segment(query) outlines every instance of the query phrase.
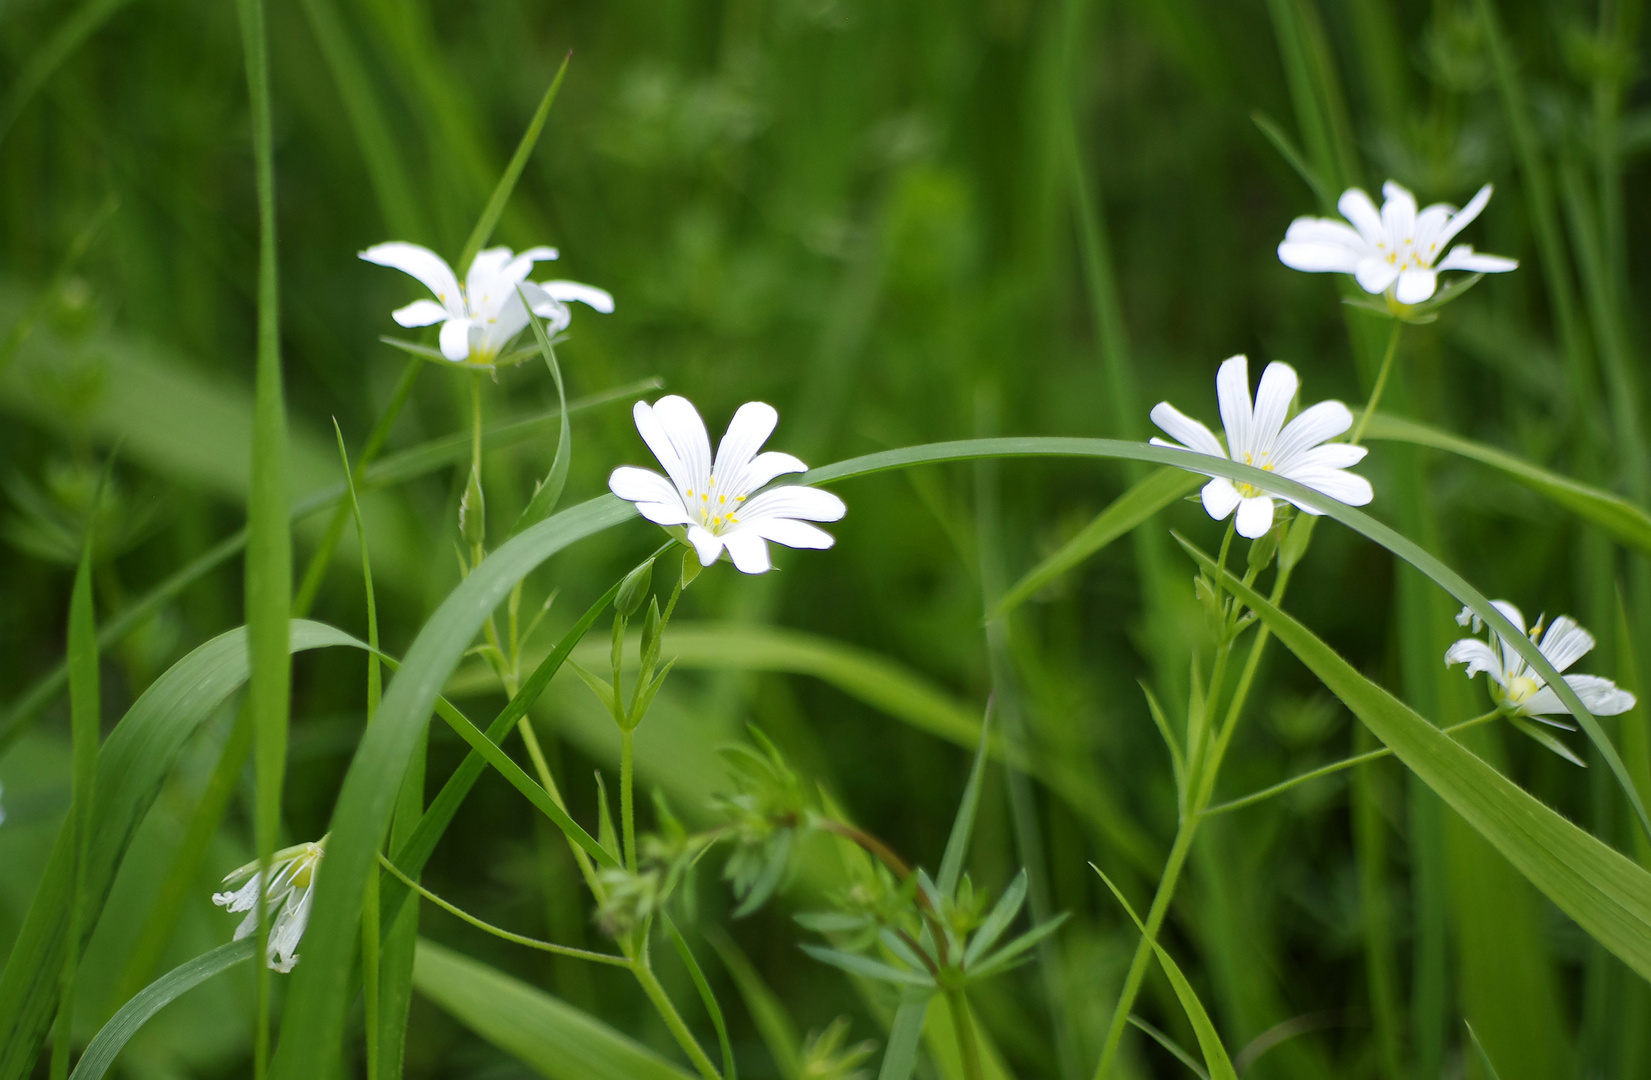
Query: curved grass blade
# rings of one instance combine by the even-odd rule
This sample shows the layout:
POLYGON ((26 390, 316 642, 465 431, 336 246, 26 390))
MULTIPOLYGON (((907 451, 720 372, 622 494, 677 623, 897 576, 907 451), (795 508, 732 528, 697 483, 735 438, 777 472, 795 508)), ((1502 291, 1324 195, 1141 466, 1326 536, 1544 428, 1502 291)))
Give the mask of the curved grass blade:
POLYGON ((706 939, 716 951, 740 992, 751 1018, 775 1062, 782 1080, 802 1080, 802 1059, 799 1052, 800 1040, 797 1026, 784 1004, 767 984, 737 944, 719 927, 712 925, 705 930, 706 939))
POLYGON ((400 782, 443 685, 488 617, 527 573, 570 544, 636 516, 633 507, 608 494, 563 511, 520 534, 489 555, 454 589, 419 633, 387 689, 375 722, 366 732, 348 769, 333 815, 327 856, 329 873, 319 879, 305 943, 305 962, 295 969, 283 1019, 284 1037, 274 1058, 274 1075, 289 1080, 307 1080, 325 1072, 327 1059, 341 1038, 358 914, 368 873, 375 864, 379 841, 389 823, 400 782))
POLYGON ((1485 1072, 1487 1080, 1500 1080, 1500 1076, 1471 1023, 1464 1021, 1472 1043, 1481 1066, 1485 1072))
MULTIPOLYGON (((1397 757, 1506 857, 1511 864, 1587 932, 1641 975, 1651 979, 1651 873, 1549 808, 1360 673, 1308 629, 1228 573, 1225 583, 1273 632, 1397 757)), ((1198 561, 1214 574, 1214 563, 1200 554, 1198 561)))
POLYGON ((495 969, 420 938, 414 972, 414 988, 474 1032, 552 1080, 692 1080, 691 1075, 597 1019, 495 969))
POLYGON ((677 952, 688 971, 717 1033, 723 1060, 723 1080, 737 1080, 736 1064, 722 1010, 697 960, 672 919, 667 914, 663 916, 665 925, 677 952))
POLYGON ((191 989, 253 956, 257 943, 250 937, 218 947, 179 966, 156 980, 124 1004, 98 1032, 79 1060, 69 1080, 101 1080, 125 1045, 156 1013, 191 989))
POLYGON ((1010 587, 984 620, 990 622, 1008 613, 1053 581, 1170 505, 1198 488, 1202 481, 1197 477, 1178 469, 1164 468, 1155 471, 1133 485, 1096 516, 1089 524, 1010 587))
MULTIPOLYGON (((110 733, 99 755, 87 859, 83 936, 89 933, 108 896, 122 857, 187 740, 248 678, 246 631, 241 627, 202 644, 155 680, 110 733)), ((61 831, 45 872, 20 928, 0 982, 0 1079, 19 1080, 33 1070, 41 1040, 56 1008, 56 980, 67 948, 68 912, 73 866, 67 834, 61 831)), ((289 647, 294 651, 358 643, 352 637, 322 624, 295 619, 290 628, 289 647)))
POLYGON ((453 264, 461 274, 465 271, 490 237, 537 142, 561 85, 571 58, 571 51, 563 61, 542 99, 511 160, 507 166, 467 241, 459 259, 453 264))
POLYGON ((1210 1080, 1208 1073, 1194 1057, 1165 1033, 1138 1016, 1132 1014, 1127 1017, 1129 1023, 1150 1037, 1202 1080, 1210 1080))
POLYGON ((1366 431, 1366 439, 1403 442, 1451 453, 1489 466, 1592 523, 1625 545, 1651 556, 1651 513, 1615 494, 1535 466, 1507 452, 1408 420, 1377 413, 1372 417, 1366 431))
POLYGON ((989 701, 981 724, 976 754, 942 859, 937 884, 942 894, 950 898, 955 892, 969 845, 980 796, 988 749, 993 708, 989 701))
POLYGON ((536 489, 534 495, 511 528, 511 536, 547 517, 554 511, 565 486, 571 457, 571 441, 567 402, 563 379, 551 344, 538 317, 533 314, 524 294, 521 301, 529 308, 529 322, 539 350, 553 378, 557 390, 561 421, 557 447, 549 473, 536 489))

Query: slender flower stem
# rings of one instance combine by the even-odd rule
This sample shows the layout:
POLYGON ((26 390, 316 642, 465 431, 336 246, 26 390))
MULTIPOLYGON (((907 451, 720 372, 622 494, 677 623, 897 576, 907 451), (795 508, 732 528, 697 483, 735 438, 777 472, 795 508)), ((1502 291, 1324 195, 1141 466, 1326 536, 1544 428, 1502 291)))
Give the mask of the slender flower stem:
POLYGON ((633 874, 637 873, 638 865, 636 845, 633 785, 633 749, 634 731, 629 728, 621 728, 621 803, 623 842, 626 869, 633 874))
POLYGON ((638 959, 631 964, 631 968, 638 982, 674 1036, 704 1080, 721 1080, 720 1074, 704 1051, 698 1044, 646 962, 638 959))
POLYGON ((1394 319, 1387 348, 1367 405, 1356 423, 1349 441, 1353 445, 1359 444, 1370 420, 1374 414, 1379 403, 1393 366, 1403 325, 1398 319, 1394 319))
POLYGON ((948 991, 945 995, 952 1021, 961 1057, 964 1080, 982 1080, 983 1074, 979 1048, 964 992, 958 989, 948 991))

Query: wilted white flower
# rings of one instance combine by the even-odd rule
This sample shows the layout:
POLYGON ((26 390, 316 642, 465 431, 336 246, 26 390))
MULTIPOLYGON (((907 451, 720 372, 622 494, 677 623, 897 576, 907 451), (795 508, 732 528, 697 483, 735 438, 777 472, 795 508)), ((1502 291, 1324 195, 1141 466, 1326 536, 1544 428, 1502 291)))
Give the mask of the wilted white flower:
MULTIPOLYGON (((270 968, 281 973, 289 972, 298 959, 296 950, 306 928, 312 905, 316 879, 326 841, 324 836, 320 841, 296 845, 276 852, 271 863, 270 887, 264 891, 270 926, 266 959, 270 968)), ((241 940, 256 932, 258 919, 256 905, 262 879, 258 862, 254 861, 228 874, 222 881, 227 885, 247 879, 241 887, 231 892, 215 893, 211 900, 232 913, 249 912, 234 932, 234 940, 241 940)))
POLYGON ((557 259, 558 251, 550 247, 535 247, 516 255, 504 246, 483 250, 474 257, 462 286, 448 264, 428 248, 402 242, 378 244, 359 254, 364 261, 401 270, 422 282, 437 298, 419 300, 391 314, 402 327, 421 327, 441 322, 440 351, 448 360, 486 367, 494 364, 499 354, 528 325, 528 311, 517 289, 526 294, 534 314, 549 321, 551 334, 565 328, 572 318, 565 302, 578 301, 606 314, 614 310, 613 296, 601 289, 571 281, 527 282, 535 262, 557 259))
POLYGON ((1363 189, 1350 189, 1341 196, 1337 206, 1348 222, 1314 217, 1299 217, 1289 227, 1277 253, 1284 264, 1301 271, 1350 273, 1365 291, 1372 294, 1388 293, 1400 304, 1413 305, 1427 300, 1435 294, 1438 271, 1456 270, 1490 273, 1514 270, 1518 264, 1514 259, 1474 252, 1472 245, 1455 245, 1445 254, 1445 246, 1484 209, 1493 188, 1487 183, 1461 211, 1441 202, 1418 211, 1415 197, 1402 186, 1389 180, 1383 187, 1385 203, 1379 212, 1363 189))
MULTIPOLYGON (((1492 631, 1489 642, 1475 638, 1460 639, 1449 647, 1444 658, 1447 667, 1463 662, 1470 678, 1483 670, 1491 680, 1490 691, 1497 704, 1527 718, 1542 719, 1552 715, 1570 713, 1558 696, 1499 633, 1492 631)), ((1543 632, 1541 618, 1527 633, 1556 671, 1563 672, 1595 647, 1595 638, 1568 616, 1560 616, 1543 632)), ((1635 695, 1619 688, 1610 679, 1588 675, 1564 675, 1564 679, 1592 715, 1617 715, 1635 707, 1635 695)), ((1527 627, 1520 609, 1505 601, 1492 601, 1495 607, 1524 633, 1527 627)), ((1470 625, 1475 633, 1483 629, 1483 621, 1466 606, 1457 617, 1458 625, 1470 625)))
POLYGON ((807 466, 793 455, 772 451, 757 453, 777 424, 777 411, 763 402, 748 402, 735 413, 713 461, 706 427, 694 406, 683 397, 670 394, 651 406, 639 401, 632 410, 639 433, 663 466, 669 479, 649 470, 626 466, 613 471, 609 487, 618 497, 634 503, 645 518, 667 527, 686 527, 686 540, 693 545, 703 566, 711 565, 725 548, 737 569, 752 575, 770 569, 767 540, 795 548, 829 549, 835 538, 808 522, 838 521, 845 513, 845 504, 834 494, 807 486, 787 485, 752 494, 780 475, 806 471, 807 466))
MULTIPOLYGON (((1326 441, 1348 430, 1353 420, 1349 409, 1340 402, 1328 401, 1313 405, 1285 423, 1298 388, 1298 377, 1291 366, 1277 361, 1266 366, 1252 407, 1245 355, 1237 355, 1223 362, 1217 376, 1218 403, 1227 439, 1226 450, 1208 427, 1190 418, 1164 401, 1151 410, 1151 421, 1179 443, 1152 438, 1153 445, 1186 449, 1256 467, 1307 486, 1348 505, 1366 505, 1374 496, 1368 480, 1344 470, 1360 461, 1368 452, 1362 447, 1326 441)), ((1201 501, 1212 518, 1222 520, 1237 509, 1236 528, 1240 535, 1254 539, 1265 535, 1274 521, 1273 495, 1264 489, 1215 476, 1202 490, 1201 501)), ((1297 503, 1300 510, 1316 515, 1322 512, 1297 503)))

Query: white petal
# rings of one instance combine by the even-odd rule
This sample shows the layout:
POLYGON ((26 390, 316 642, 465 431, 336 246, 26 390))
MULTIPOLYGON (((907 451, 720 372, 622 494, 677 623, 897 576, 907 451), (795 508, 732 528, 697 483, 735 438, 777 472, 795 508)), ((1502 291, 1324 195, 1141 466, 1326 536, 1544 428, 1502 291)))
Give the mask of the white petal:
POLYGON ((1347 431, 1352 425, 1352 414, 1344 404, 1336 401, 1319 402, 1304 410, 1289 422, 1280 434, 1273 451, 1273 462, 1282 469, 1318 445, 1347 431))
POLYGON ((432 251, 421 246, 402 242, 392 242, 373 246, 360 253, 358 257, 375 264, 397 269, 414 277, 425 285, 451 314, 462 314, 462 297, 456 277, 447 263, 432 251))
MULTIPOLYGON (((1167 402, 1161 402, 1151 410, 1150 417, 1154 424, 1177 441, 1183 448, 1225 459, 1227 456, 1216 437, 1207 426, 1185 415, 1167 402)), ((1161 440, 1153 439, 1154 445, 1169 445, 1161 440)))
POLYGON ((1525 633, 1527 624, 1521 610, 1511 603, 1503 600, 1492 600, 1490 605, 1503 614, 1517 629, 1521 634, 1525 633))
POLYGON ((1312 217, 1301 217, 1292 222, 1287 230, 1285 242, 1338 247, 1351 251, 1364 251, 1370 246, 1362 235, 1343 221, 1312 217))
POLYGON ((1583 656, 1593 649, 1596 643, 1593 636, 1568 616, 1560 616, 1549 626, 1540 643, 1539 649, 1557 671, 1563 672, 1583 656))
POLYGON ((718 447, 712 470, 718 486, 717 494, 730 498, 747 494, 757 486, 747 482, 744 473, 777 424, 777 410, 764 402, 747 402, 736 411, 718 447))
POLYGON ((1301 453, 1279 469, 1282 474, 1294 476, 1296 470, 1325 469, 1345 469, 1362 461, 1369 451, 1366 447, 1342 443, 1331 443, 1318 446, 1301 453))
POLYGON ((1307 272, 1331 272, 1352 273, 1363 255, 1363 249, 1354 250, 1341 245, 1316 243, 1286 240, 1278 245, 1277 254, 1283 264, 1295 270, 1307 272))
MULTIPOLYGON (((1636 700, 1633 694, 1619 688, 1610 680, 1602 677, 1586 675, 1567 675, 1565 680, 1591 715, 1599 716, 1618 715, 1634 707, 1636 700)), ((1570 715, 1570 711, 1552 688, 1544 686, 1519 706, 1520 713, 1538 717, 1563 714, 1570 715)))
POLYGON ((1438 265, 1438 270, 1462 270, 1483 273, 1494 273, 1511 271, 1518 267, 1518 261, 1514 259, 1490 254, 1476 253, 1470 245, 1458 245, 1452 249, 1438 265))
POLYGON ((1493 185, 1486 183, 1465 206, 1452 216, 1440 232, 1436 242, 1442 246, 1447 243, 1468 224, 1477 218, 1488 202, 1493 190, 1493 185))
POLYGON ((433 300, 421 299, 393 312, 392 317, 397 324, 409 328, 427 326, 448 319, 450 314, 445 307, 433 300))
POLYGON ((1299 379, 1294 369, 1286 363, 1275 361, 1265 367, 1257 392, 1252 420, 1252 451, 1258 455, 1257 466, 1261 464, 1259 454, 1274 452, 1287 415, 1299 387, 1299 379))
POLYGON ((1216 520, 1224 520, 1238 505, 1241 498, 1232 482, 1225 478, 1217 477, 1209 481, 1201 491, 1201 502, 1211 517, 1216 520))
POLYGON ((526 327, 529 320, 529 313, 520 296, 513 293, 485 318, 476 321, 481 329, 481 338, 476 351, 489 360, 495 357, 526 327))
POLYGON ((1361 189, 1356 188, 1345 191, 1338 201, 1337 208, 1353 225, 1367 242, 1373 244, 1384 238, 1381 217, 1369 195, 1361 189))
POLYGON ((212 902, 217 905, 224 906, 227 912, 236 913, 247 911, 252 909, 258 895, 260 883, 259 877, 255 874, 253 878, 234 891, 213 894, 212 902))
POLYGON ((766 541, 754 530, 736 530, 724 534, 723 539, 732 561, 737 569, 746 574, 761 574, 770 569, 771 563, 766 541))
POLYGON ((801 460, 790 454, 776 451, 766 451, 756 456, 745 470, 743 483, 747 485, 747 491, 759 488, 781 475, 792 473, 807 472, 807 466, 801 460))
POLYGON ((1223 362, 1218 370, 1217 382, 1218 404, 1227 439, 1228 450, 1233 461, 1243 460, 1243 455, 1254 451, 1252 427, 1252 406, 1247 374, 1247 357, 1238 354, 1223 362))
POLYGON ((466 360, 470 354, 470 330, 473 324, 469 318, 452 318, 442 325, 439 341, 442 354, 450 361, 459 362, 466 360))
POLYGON ((1417 216, 1415 228, 1415 250, 1427 264, 1431 264, 1437 257, 1442 243, 1440 237, 1449 223, 1454 207, 1441 203, 1431 205, 1421 210, 1417 216))
POLYGON ((811 524, 791 518, 767 517, 749 523, 750 530, 766 539, 792 548, 827 549, 834 545, 835 537, 811 524))
POLYGON ((691 403, 678 395, 667 395, 651 406, 639 401, 632 412, 640 434, 685 498, 696 498, 703 494, 710 477, 711 456, 708 436, 702 420, 691 403))
POLYGON ((1272 525, 1274 517, 1274 509, 1272 499, 1265 496, 1243 498, 1239 504, 1236 521, 1237 534, 1250 539, 1256 539, 1265 535, 1272 525))
POLYGON ((836 494, 816 488, 794 485, 788 485, 771 489, 751 498, 737 514, 740 523, 751 524, 766 518, 785 518, 824 522, 840 520, 846 512, 846 506, 836 494))
POLYGON ((540 286, 531 282, 523 281, 517 286, 534 315, 546 320, 547 324, 545 328, 547 336, 553 336, 568 326, 571 321, 571 316, 567 306, 551 296, 540 286))
POLYGON ((715 562, 723 549, 724 540, 698 524, 693 524, 687 528, 687 538, 697 552, 702 566, 708 567, 715 562))
POLYGON ((612 295, 603 289, 571 281, 554 280, 540 283, 548 294, 560 301, 578 301, 602 313, 611 313, 616 309, 612 295))
POLYGON ((502 275, 508 280, 522 281, 531 273, 534 263, 541 261, 551 261, 559 258, 559 252, 553 247, 537 246, 516 254, 502 271, 502 275))
POLYGON ((1373 295, 1382 294, 1398 278, 1399 273, 1396 267, 1384 258, 1373 256, 1360 261, 1355 270, 1355 277, 1361 288, 1373 295))
POLYGON ((1437 287, 1437 273, 1430 269, 1410 269, 1402 272, 1399 276, 1395 297, 1402 304, 1418 304, 1432 297, 1437 287))
MULTIPOLYGON (((1363 507, 1373 500, 1373 490, 1369 481, 1362 476, 1338 469, 1305 468, 1293 469, 1284 476, 1347 505, 1363 507)), ((1318 512, 1304 507, 1310 513, 1318 512)))
POLYGON ((682 495, 669 480, 650 470, 626 466, 614 470, 610 477, 609 486, 611 491, 620 498, 637 504, 639 512, 655 523, 670 526, 690 523, 693 519, 684 505, 682 495))
POLYGON ((1466 673, 1470 678, 1480 672, 1487 672, 1500 683, 1502 673, 1500 659, 1486 642, 1477 638, 1469 638, 1456 641, 1447 650, 1444 657, 1444 662, 1447 668, 1459 663, 1466 665, 1466 673))
POLYGON ((465 284, 467 301, 470 311, 474 314, 487 305, 499 302, 506 291, 513 291, 514 282, 506 283, 504 273, 512 258, 511 249, 504 247, 495 247, 478 252, 466 274, 465 284))
POLYGON ((1413 194, 1407 189, 1390 179, 1383 186, 1384 203, 1381 214, 1384 226, 1391 243, 1414 237, 1417 212, 1417 204, 1413 194))

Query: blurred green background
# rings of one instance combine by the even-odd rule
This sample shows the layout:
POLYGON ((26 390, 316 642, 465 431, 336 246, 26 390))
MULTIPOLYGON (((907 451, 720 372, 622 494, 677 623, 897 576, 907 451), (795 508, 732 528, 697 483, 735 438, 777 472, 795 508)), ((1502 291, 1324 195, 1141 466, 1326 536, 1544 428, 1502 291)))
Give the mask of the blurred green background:
MULTIPOLYGON (((1139 0, 1118 4, 1021 0, 751 0, 589 3, 282 0, 270 5, 284 357, 298 498, 340 479, 331 421, 356 454, 406 366, 388 312, 422 295, 414 281, 355 259, 369 243, 409 239, 455 257, 539 99, 569 49, 568 77, 494 242, 558 245, 563 258, 539 272, 609 288, 616 313, 578 311, 560 356, 571 396, 604 398, 575 417, 569 502, 600 494, 614 465, 650 463, 627 414, 641 379, 696 401, 716 435, 741 401, 768 400, 782 415, 772 444, 817 465, 887 447, 989 434, 1146 437, 1146 409, 1162 398, 1213 424, 1215 365, 1234 352, 1295 365, 1307 399, 1364 399, 1385 331, 1341 306, 1336 282, 1284 269, 1273 251, 1291 219, 1324 207, 1265 131, 1278 131, 1328 191, 1395 178, 1431 201, 1463 202, 1487 180, 1498 193, 1465 240, 1524 262, 1407 335, 1387 408, 1644 500, 1624 425, 1640 416, 1650 116, 1634 0, 1139 0)), ((720 782, 714 747, 756 721, 860 823, 917 863, 938 863, 969 755, 831 667, 878 653, 968 719, 995 689, 1040 764, 1019 811, 1001 771, 991 776, 971 873, 995 890, 1026 862, 1043 869, 1052 910, 1072 912, 1057 973, 1023 968, 976 1001, 985 1029, 1017 1076, 1088 1076, 1137 935, 1085 862, 1113 873, 1143 910, 1176 822, 1171 774, 1137 679, 1181 716, 1201 627, 1171 526, 1212 547, 1221 534, 1196 505, 1179 505, 1036 597, 988 645, 983 604, 1122 492, 1131 476, 1113 465, 1010 461, 856 480, 832 552, 787 554, 760 580, 720 567, 690 589, 664 650, 685 657, 639 739, 642 779, 696 821, 720 782)), ((118 442, 115 500, 96 523, 101 622, 242 527, 248 465, 257 237, 245 78, 234 8, 189 0, 15 0, 0 11, 0 673, 8 706, 62 655, 69 586, 98 469, 118 442)), ((1381 1047, 1396 1044, 1417 1075, 1469 1075, 1462 1018, 1472 1020, 1505 1077, 1651 1076, 1651 999, 1636 981, 1389 761, 1209 823, 1165 934, 1249 1077, 1397 1076, 1381 1047)), ((1586 668, 1630 685, 1615 601, 1645 570, 1514 484, 1473 464, 1378 444, 1363 470, 1378 485, 1374 511, 1525 612, 1574 613, 1602 640, 1586 668)), ((77 1026, 87 1035, 146 978, 228 937, 234 924, 207 901, 216 878, 248 857, 250 772, 200 860, 176 862, 234 714, 229 709, 191 749, 142 834, 89 958, 77 1026), (158 902, 182 865, 181 904, 158 902)), ((1296 616, 1439 723, 1481 712, 1483 692, 1439 664, 1454 609, 1372 546, 1327 526, 1289 601, 1296 616)), ((574 944, 597 936, 563 843, 492 775, 467 802, 425 882, 496 924, 574 944)), ((399 653, 460 575, 454 542, 463 463, 455 460, 366 499, 386 649, 399 653)), ((0 952, 9 946, 68 800, 68 709, 57 701, 0 729, 0 952)), ((1221 784, 1229 798, 1361 748, 1352 718, 1291 659, 1275 651, 1221 784)), ((297 659, 286 833, 296 841, 320 834, 363 719, 359 658, 312 654, 297 659)), ((251 976, 241 971, 161 1015, 122 1060, 134 1077, 245 1075, 251 976)), ((104 659, 106 719, 190 647, 242 621, 238 557, 135 624, 104 659)), ((793 895, 729 930, 806 1030, 852 1014, 855 1038, 883 1038, 875 1006, 795 949, 810 873, 793 895)), ((670 1054, 668 1036, 624 977, 510 949, 426 908, 423 933, 529 980, 670 1054)), ((1626 810, 1603 768, 1581 771, 1494 729, 1472 745, 1552 804, 1630 851, 1626 810)), ((589 809, 617 742, 584 687, 559 678, 535 712, 572 805, 589 809)), ((559 590, 548 624, 561 627, 658 540, 641 522, 556 559, 529 579, 529 604, 559 590)), ((418 997, 408 1050, 408 1075, 505 1078, 533 1073, 418 997)), ((388 453, 466 430, 468 379, 426 364, 388 453)), ((486 457, 490 523, 510 522, 555 450, 553 420, 486 457)), ((546 416, 555 388, 531 362, 488 386, 488 424, 546 416)), ((364 634, 359 563, 347 534, 313 614, 364 634)), ((747 1073, 777 1075, 730 983, 715 969, 747 1073)), ((1137 1010, 1188 1046, 1193 1036, 1157 974, 1137 1010)), ((1123 1062, 1132 1077, 1185 1075, 1185 1067, 1143 1037, 1123 1062)), ((464 669, 454 685, 484 714, 504 700, 482 670, 464 669)), ((724 922, 728 894, 710 868, 696 890, 704 922, 724 922)), ((457 764, 463 747, 438 729, 429 748, 432 783, 457 764)), ((323 515, 298 526, 300 561, 319 537, 323 515)))

